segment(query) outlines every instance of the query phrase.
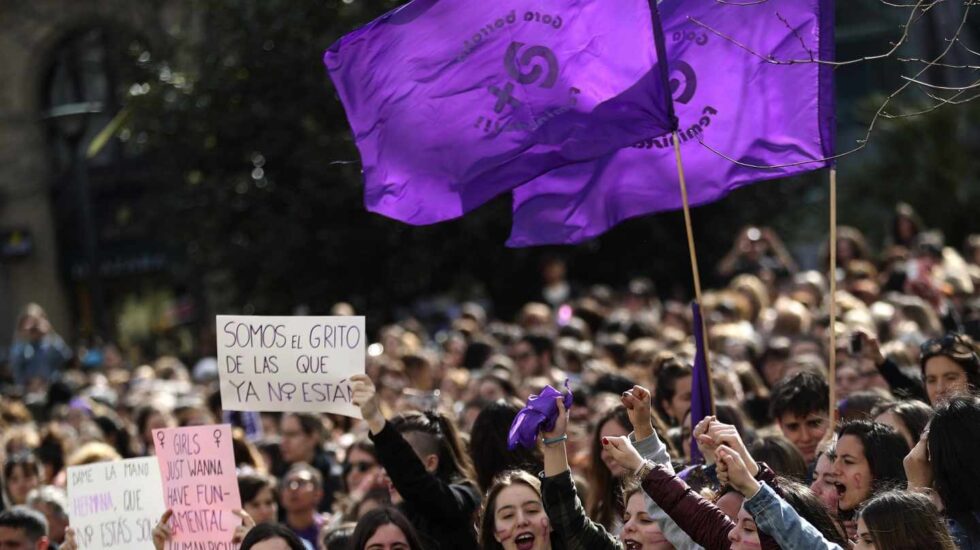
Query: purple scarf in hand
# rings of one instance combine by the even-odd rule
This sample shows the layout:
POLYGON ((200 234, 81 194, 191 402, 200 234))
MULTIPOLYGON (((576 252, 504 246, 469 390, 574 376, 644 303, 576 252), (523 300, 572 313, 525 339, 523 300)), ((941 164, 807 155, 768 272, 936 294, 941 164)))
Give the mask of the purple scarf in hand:
MULTIPOLYGON (((513 452, 519 445, 532 450, 535 446, 539 431, 553 430, 558 417, 558 409, 555 397, 563 396, 561 392, 548 385, 542 391, 540 395, 531 395, 526 405, 516 416, 511 426, 508 438, 508 448, 513 452)), ((571 409, 573 398, 572 393, 568 386, 568 381, 566 378, 565 385, 566 392, 563 399, 566 410, 571 409)))

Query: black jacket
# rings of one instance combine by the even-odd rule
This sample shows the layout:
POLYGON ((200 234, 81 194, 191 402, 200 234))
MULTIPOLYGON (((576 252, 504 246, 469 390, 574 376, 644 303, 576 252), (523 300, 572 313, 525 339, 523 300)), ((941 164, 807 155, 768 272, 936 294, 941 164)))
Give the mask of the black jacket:
POLYGON ((376 435, 371 434, 379 460, 404 500, 400 507, 422 537, 428 541, 425 547, 435 550, 478 549, 475 527, 475 514, 482 499, 472 483, 447 483, 427 471, 409 444, 390 423, 386 423, 382 431, 376 435))

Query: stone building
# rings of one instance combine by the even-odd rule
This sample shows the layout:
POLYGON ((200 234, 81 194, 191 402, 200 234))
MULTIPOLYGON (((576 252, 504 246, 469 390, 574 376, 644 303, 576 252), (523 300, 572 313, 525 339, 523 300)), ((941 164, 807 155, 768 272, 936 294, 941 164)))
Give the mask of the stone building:
POLYGON ((113 139, 95 156, 74 165, 77 149, 86 146, 119 112, 124 91, 120 87, 118 60, 126 48, 163 46, 171 33, 179 33, 191 12, 178 0, 32 0, 28 2, 5 0, 0 3, 0 225, 0 350, 4 349, 14 332, 16 317, 26 303, 36 302, 46 309, 56 330, 69 338, 90 334, 100 321, 106 327, 114 321, 105 312, 113 301, 122 299, 112 279, 138 279, 162 270, 165 262, 149 241, 129 240, 120 229, 133 213, 127 202, 140 197, 145 170, 128 161, 125 148, 113 139), (88 269, 89 257, 96 258, 101 280, 102 307, 95 307, 88 269), (94 113, 69 115, 73 106, 88 105, 94 113), (88 243, 97 242, 97 255, 89 256, 88 243))

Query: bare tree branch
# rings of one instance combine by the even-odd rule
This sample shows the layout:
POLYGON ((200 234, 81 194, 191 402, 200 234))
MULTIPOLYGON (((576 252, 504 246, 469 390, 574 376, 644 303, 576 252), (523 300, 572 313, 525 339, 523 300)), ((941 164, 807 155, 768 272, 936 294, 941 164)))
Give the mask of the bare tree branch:
POLYGON ((786 27, 799 41, 803 50, 807 52, 810 58, 810 62, 814 62, 816 57, 812 49, 808 47, 803 38, 797 30, 797 29, 792 26, 789 21, 778 12, 776 12, 776 17, 783 22, 786 27))
POLYGON ((938 101, 938 103, 926 109, 914 112, 895 115, 885 113, 881 114, 883 118, 892 119, 912 118, 933 112, 943 106, 952 104, 955 105, 962 103, 954 100, 967 91, 963 89, 949 98, 948 98, 941 98, 932 94, 926 93, 926 95, 938 101))
POLYGON ((901 78, 924 87, 938 90, 955 91, 968 90, 974 88, 980 87, 980 81, 975 82, 972 84, 964 86, 956 86, 954 87, 937 85, 925 82, 909 77, 902 75, 901 78))
MULTIPOLYGON (((723 39, 728 41, 768 63, 780 65, 789 65, 803 63, 818 63, 838 67, 869 61, 888 58, 895 54, 902 45, 908 40, 910 29, 915 23, 918 10, 927 10, 938 4, 947 0, 934 0, 927 4, 925 0, 919 0, 913 7, 912 11, 906 23, 902 25, 903 31, 901 36, 889 51, 882 54, 869 56, 845 61, 813 60, 806 59, 792 60, 779 60, 771 55, 763 55, 753 50, 744 44, 693 17, 688 16, 688 20, 723 39)), ((969 4, 966 9, 969 10, 969 4)))
MULTIPOLYGON (((955 65, 943 63, 931 63, 932 66, 953 69, 980 69, 980 65, 955 65)), ((927 60, 917 58, 897 57, 896 60, 908 63, 915 63, 930 64, 927 60)))
MULTIPOLYGON (((907 118, 931 112, 945 105, 959 104, 953 101, 970 89, 980 87, 980 81, 965 87, 950 88, 958 92, 949 98, 935 98, 939 103, 923 111, 901 115, 892 115, 886 112, 890 102, 907 90, 912 84, 925 85, 919 79, 924 73, 940 62, 952 49, 953 45, 957 43, 970 14, 971 3, 966 3, 963 16, 952 38, 947 40, 947 45, 939 55, 911 77, 903 77, 906 81, 897 89, 885 98, 872 118, 863 139, 857 141, 858 145, 850 150, 831 156, 822 158, 778 165, 758 165, 742 162, 727 155, 711 147, 703 141, 703 136, 699 135, 697 139, 699 143, 713 153, 739 166, 756 169, 779 169, 815 163, 824 163, 850 155, 862 150, 868 145, 871 136, 879 119, 907 118)), ((739 44, 744 49, 763 59, 767 59, 746 47, 739 44)), ((902 41, 909 35, 907 27, 902 41)), ((788 64, 785 62, 777 62, 777 64, 788 64)), ((943 0, 936 0, 933 5, 943 0)), ((921 0, 917 6, 922 4, 921 0)))
POLYGON ((962 42, 962 41, 958 36, 956 40, 960 45, 960 46, 968 52, 974 55, 979 56, 980 56, 980 52, 973 50, 967 46, 962 42))

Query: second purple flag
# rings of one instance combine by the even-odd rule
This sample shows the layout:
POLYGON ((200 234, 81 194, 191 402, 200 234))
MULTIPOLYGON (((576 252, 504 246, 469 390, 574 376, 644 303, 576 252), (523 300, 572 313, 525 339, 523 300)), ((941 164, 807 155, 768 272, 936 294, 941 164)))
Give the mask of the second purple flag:
POLYGON ((490 199, 557 167, 598 157, 635 142, 665 134, 675 127, 665 67, 658 63, 656 33, 663 48, 659 19, 647 0, 494 0, 414 0, 339 40, 325 53, 324 61, 345 108, 363 163, 366 207, 371 211, 419 226, 458 217, 490 199))
MULTIPOLYGON (((789 176, 827 166, 834 149, 833 67, 815 61, 834 59, 833 0, 800 0, 739 5, 708 0, 664 0, 660 5, 670 70, 670 82, 679 123, 689 198, 692 206, 718 200, 735 188, 763 180, 789 176), (770 166, 812 161, 806 164, 775 169, 758 169, 733 163, 701 145, 700 141, 744 164, 770 166)), ((510 246, 577 243, 596 237, 627 218, 681 208, 682 204, 671 137, 649 139, 596 160, 560 168, 514 191, 514 215, 510 246)))

